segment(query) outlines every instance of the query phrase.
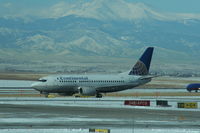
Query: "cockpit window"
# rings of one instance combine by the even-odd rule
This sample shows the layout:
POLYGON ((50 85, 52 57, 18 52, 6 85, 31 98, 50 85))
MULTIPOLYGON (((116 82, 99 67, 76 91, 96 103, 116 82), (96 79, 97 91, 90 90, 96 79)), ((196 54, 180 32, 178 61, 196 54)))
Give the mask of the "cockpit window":
POLYGON ((42 82, 46 82, 48 80, 44 79, 39 79, 38 81, 42 82))

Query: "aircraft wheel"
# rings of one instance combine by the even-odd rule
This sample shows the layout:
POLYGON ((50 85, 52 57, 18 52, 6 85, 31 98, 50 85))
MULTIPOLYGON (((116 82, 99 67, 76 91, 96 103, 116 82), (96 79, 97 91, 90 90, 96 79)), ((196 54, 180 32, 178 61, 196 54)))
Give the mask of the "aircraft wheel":
POLYGON ((49 95, 49 93, 44 92, 40 92, 40 94, 43 94, 47 99, 49 95))
POLYGON ((102 94, 98 93, 97 92, 96 98, 102 98, 102 94))

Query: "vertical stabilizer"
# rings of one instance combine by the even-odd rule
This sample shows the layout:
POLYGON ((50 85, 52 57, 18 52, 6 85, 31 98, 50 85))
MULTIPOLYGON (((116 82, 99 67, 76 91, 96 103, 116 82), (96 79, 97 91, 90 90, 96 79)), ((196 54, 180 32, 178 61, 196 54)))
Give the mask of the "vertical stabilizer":
POLYGON ((129 73, 129 75, 148 75, 150 67, 152 57, 154 48, 152 47, 148 47, 140 58, 137 62, 133 67, 129 73))

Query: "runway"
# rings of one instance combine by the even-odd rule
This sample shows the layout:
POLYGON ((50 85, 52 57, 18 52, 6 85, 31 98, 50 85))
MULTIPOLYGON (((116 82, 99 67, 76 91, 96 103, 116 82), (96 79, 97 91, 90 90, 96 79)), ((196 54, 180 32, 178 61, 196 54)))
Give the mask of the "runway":
MULTIPOLYGON (((29 87, 0 87, 0 96, 7 95, 24 95, 29 94, 38 95, 39 93, 39 92, 29 87)), ((123 91, 117 93, 122 94, 131 94, 136 93, 134 94, 139 93, 137 94, 142 93, 154 93, 158 95, 160 94, 158 93, 187 93, 186 89, 129 89, 131 90, 127 90, 123 91)))
MULTIPOLYGON (((1 132, 12 131, 12 129, 18 129, 14 131, 24 132, 26 128, 32 131, 36 131, 47 132, 52 131, 76 133, 76 132, 87 133, 89 132, 89 128, 96 128, 111 129, 111 132, 119 133, 123 132, 127 133, 138 132, 146 132, 150 133, 161 132, 190 132, 197 133, 200 129, 200 119, 199 112, 200 114, 200 109, 175 109, 175 106, 170 108, 164 107, 156 107, 153 103, 151 107, 127 106, 123 105, 123 100, 127 100, 127 98, 105 98, 101 99, 89 98, 45 98, 0 98, 0 126, 1 132), (70 129, 70 131, 66 131, 70 129)), ((183 98, 171 99, 170 97, 165 99, 171 100, 171 104, 177 100, 184 100, 183 98)), ((198 98, 187 98, 191 101, 198 101, 198 98)), ((154 98, 150 98, 151 102, 155 100, 154 98)))
POLYGON ((175 94, 185 93, 190 94, 184 89, 133 89, 120 92, 122 94, 137 94, 131 96, 121 97, 105 96, 101 99, 92 97, 88 98, 61 97, 51 98, 45 98, 33 89, 29 88, 31 82, 26 84, 26 81, 2 81, 2 85, 0 88, 0 133, 25 133, 29 132, 46 133, 89 133, 89 129, 109 129, 113 133, 165 133, 177 132, 178 133, 186 133, 190 132, 195 133, 199 133, 200 127, 200 96, 191 96, 187 95, 181 96, 160 96, 160 93, 170 93, 175 94), (149 100, 151 104, 149 107, 137 106, 130 106, 124 105, 124 100, 149 100), (198 107, 197 109, 189 109, 177 108, 177 102, 196 102, 198 107), (169 105, 168 107, 161 107, 156 105, 156 100, 167 100, 169 105), (139 96, 140 93, 154 94, 151 96, 145 96, 147 95, 139 96))

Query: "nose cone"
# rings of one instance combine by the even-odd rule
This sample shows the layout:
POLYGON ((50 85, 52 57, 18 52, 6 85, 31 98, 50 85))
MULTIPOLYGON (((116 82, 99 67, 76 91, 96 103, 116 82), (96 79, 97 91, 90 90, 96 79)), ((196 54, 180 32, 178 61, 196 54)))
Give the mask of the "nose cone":
POLYGON ((36 83, 31 84, 31 88, 33 88, 37 90, 41 90, 44 89, 45 85, 43 83, 39 82, 34 82, 36 83))

